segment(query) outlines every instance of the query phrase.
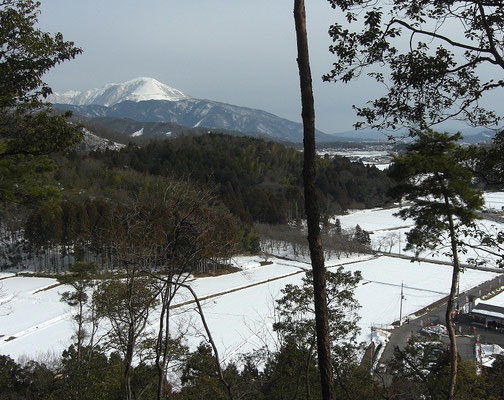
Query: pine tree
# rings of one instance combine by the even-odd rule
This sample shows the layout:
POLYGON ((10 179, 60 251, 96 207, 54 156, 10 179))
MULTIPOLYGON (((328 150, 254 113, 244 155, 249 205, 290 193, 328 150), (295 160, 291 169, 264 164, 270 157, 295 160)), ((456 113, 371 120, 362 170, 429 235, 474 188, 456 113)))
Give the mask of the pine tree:
POLYGON ((413 249, 417 257, 422 250, 437 250, 446 246, 445 240, 450 243, 450 255, 453 265, 452 279, 446 314, 446 324, 450 339, 450 376, 449 399, 453 398, 454 394, 457 374, 457 349, 454 324, 455 308, 455 298, 461 267, 458 255, 463 246, 458 236, 462 229, 472 228, 477 217, 476 213, 483 205, 482 193, 471 188, 472 172, 462 164, 458 158, 456 142, 461 138, 460 134, 452 135, 430 131, 418 132, 416 141, 408 147, 406 154, 395 158, 391 173, 400 183, 390 192, 396 199, 410 202, 411 206, 404 208, 397 214, 404 219, 409 218, 415 220, 415 225, 407 234, 407 242, 406 250, 413 249))

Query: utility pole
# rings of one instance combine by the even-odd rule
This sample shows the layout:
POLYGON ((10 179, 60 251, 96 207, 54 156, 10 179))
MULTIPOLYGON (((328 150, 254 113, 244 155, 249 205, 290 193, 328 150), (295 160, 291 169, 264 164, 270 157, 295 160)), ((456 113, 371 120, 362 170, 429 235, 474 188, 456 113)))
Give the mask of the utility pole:
POLYGON ((399 322, 399 326, 403 325, 402 324, 402 309, 404 296, 403 291, 403 281, 401 284, 401 288, 400 305, 400 311, 399 322))

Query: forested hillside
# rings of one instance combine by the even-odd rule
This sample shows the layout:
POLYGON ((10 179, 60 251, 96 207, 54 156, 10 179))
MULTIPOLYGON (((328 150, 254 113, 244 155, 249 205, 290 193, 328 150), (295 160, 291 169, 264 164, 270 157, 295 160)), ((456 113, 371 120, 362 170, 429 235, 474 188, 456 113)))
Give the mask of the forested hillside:
MULTIPOLYGON (((117 237, 126 234, 118 219, 123 216, 151 207, 160 207, 163 211, 156 216, 144 215, 147 219, 158 218, 149 225, 162 224, 174 228, 181 213, 194 211, 197 216, 192 223, 203 231, 210 224, 218 226, 220 236, 230 240, 219 243, 227 249, 223 254, 210 249, 206 258, 216 261, 232 251, 258 251, 259 240, 255 232, 254 223, 283 224, 303 219, 304 210, 303 194, 301 185, 302 153, 274 142, 219 134, 204 135, 185 135, 169 140, 152 142, 144 146, 130 145, 120 150, 107 150, 88 154, 77 151, 53 157, 57 167, 52 186, 59 189, 60 196, 35 205, 21 223, 24 228, 24 242, 12 238, 13 230, 4 226, 2 234, 9 258, 1 261, 3 266, 35 264, 39 270, 58 272, 65 269, 76 260, 95 262, 101 270, 114 269, 114 250, 117 237), (166 197, 166 190, 173 191, 166 197)), ((326 217, 350 208, 382 206, 387 200, 386 193, 391 183, 385 174, 374 167, 351 162, 341 157, 319 159, 319 194, 321 209, 326 217)), ((19 230, 20 222, 18 217, 14 228, 19 230)), ((189 267, 196 268, 198 263, 189 267)))
MULTIPOLYGON (((109 169, 128 168, 148 175, 177 176, 185 176, 199 183, 215 185, 221 198, 233 213, 246 222, 284 223, 301 218, 304 214, 302 188, 302 153, 274 142, 244 137, 238 137, 216 134, 199 136, 188 135, 161 142, 154 142, 142 147, 130 146, 118 152, 108 150, 92 154, 92 158, 103 161, 109 169)), ((384 204, 387 200, 386 193, 391 184, 389 178, 375 167, 351 162, 341 156, 333 159, 319 158, 318 184, 321 209, 326 216, 352 208, 373 207, 384 204)))

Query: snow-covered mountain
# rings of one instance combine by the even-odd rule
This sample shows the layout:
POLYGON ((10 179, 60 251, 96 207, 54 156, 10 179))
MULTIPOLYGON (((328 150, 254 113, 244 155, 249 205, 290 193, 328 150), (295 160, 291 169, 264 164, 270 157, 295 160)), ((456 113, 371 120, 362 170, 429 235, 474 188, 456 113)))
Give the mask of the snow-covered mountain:
MULTIPOLYGON (((303 129, 302 124, 285 119, 265 111, 227 104, 210 100, 195 99, 186 95, 181 92, 151 78, 138 78, 121 84, 109 84, 100 89, 93 89, 86 92, 78 92, 72 91, 61 94, 56 93, 49 98, 56 108, 61 108, 89 118, 104 117, 127 118, 142 122, 168 122, 181 125, 190 128, 207 128, 211 129, 241 132, 248 135, 260 135, 283 141, 301 142, 303 137, 303 129)), ((335 138, 317 130, 317 139, 323 141, 331 141, 335 138)), ((142 131, 143 136, 147 133, 142 131)))
POLYGON ((162 83, 152 78, 141 77, 122 83, 114 83, 108 84, 102 88, 92 89, 84 92, 74 91, 70 91, 63 93, 55 93, 49 97, 49 101, 53 103, 57 103, 77 105, 90 105, 95 104, 105 106, 111 106, 126 101, 139 102, 149 100, 154 100, 177 101, 191 98, 180 91, 162 83))

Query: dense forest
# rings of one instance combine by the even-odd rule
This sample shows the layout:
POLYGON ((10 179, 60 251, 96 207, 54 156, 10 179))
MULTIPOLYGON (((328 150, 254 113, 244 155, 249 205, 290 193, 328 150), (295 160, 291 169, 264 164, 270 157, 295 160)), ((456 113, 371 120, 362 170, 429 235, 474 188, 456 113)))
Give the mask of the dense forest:
MULTIPOLYGON (((238 252, 259 251, 259 240, 254 227, 254 223, 283 224, 302 220, 304 209, 301 181, 302 153, 277 143, 257 139, 216 134, 202 136, 186 135, 169 140, 152 142, 144 146, 130 145, 119 151, 110 150, 88 153, 75 150, 66 155, 52 156, 56 167, 52 184, 59 189, 60 196, 36 204, 25 215, 16 210, 18 217, 12 228, 4 224, 2 228, 3 244, 9 247, 9 259, 2 260, 3 267, 25 265, 35 262, 38 270, 56 272, 67 269, 75 260, 97 263, 101 270, 114 269, 112 236, 118 233, 111 230, 119 216, 139 207, 139 203, 156 198, 164 208, 187 210, 197 206, 199 220, 214 218, 214 226, 222 230, 222 235, 234 243, 227 246, 238 252), (24 237, 16 238, 22 216, 24 237), (163 191, 176 189, 177 195, 169 197, 163 191)), ((390 178, 374 167, 350 162, 342 157, 322 158, 318 159, 319 169, 318 181, 320 205, 326 217, 350 208, 381 206, 387 201, 386 192, 391 184, 390 178)), ((166 213, 157 217, 156 223, 173 226, 174 212, 169 217, 166 213)), ((8 221, 6 208, 4 212, 4 222, 8 221)), ((220 257, 212 255, 214 261, 220 257)))
MULTIPOLYGON (((210 184, 215 186, 221 198, 231 211, 245 222, 284 223, 301 218, 304 214, 301 183, 302 153, 275 142, 245 137, 230 136, 222 134, 210 134, 208 135, 186 135, 160 142, 152 142, 142 147, 131 145, 118 152, 109 150, 91 154, 92 158, 103 161, 108 169, 129 168, 144 174, 167 176, 185 176, 200 184, 210 184)), ((360 163, 353 163, 342 157, 319 158, 318 184, 321 209, 326 216, 342 212, 350 208, 366 208, 385 204, 387 200, 386 194, 391 185, 390 178, 373 166, 365 166, 360 163)))

